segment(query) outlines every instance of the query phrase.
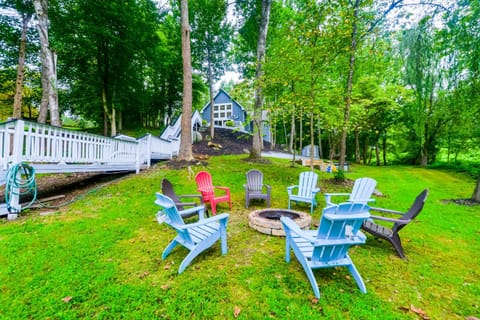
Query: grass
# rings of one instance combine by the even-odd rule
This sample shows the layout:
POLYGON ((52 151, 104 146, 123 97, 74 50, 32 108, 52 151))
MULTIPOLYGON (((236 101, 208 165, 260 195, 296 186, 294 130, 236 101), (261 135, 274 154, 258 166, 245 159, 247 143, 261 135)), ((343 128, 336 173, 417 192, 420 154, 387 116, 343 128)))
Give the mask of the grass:
MULTIPOLYGON (((368 237, 367 244, 350 249, 350 254, 366 283, 368 294, 361 294, 347 270, 341 268, 315 271, 322 297, 317 301, 302 269, 294 257, 288 265, 284 259, 284 239, 261 234, 249 228, 247 214, 262 204, 245 209, 243 186, 246 171, 254 167, 263 171, 266 181, 272 185, 272 207, 286 208, 287 203, 286 186, 296 184, 300 172, 308 169, 300 167, 291 168, 289 161, 272 159, 272 164, 251 164, 240 160, 246 156, 224 156, 211 158, 207 167, 193 166, 194 173, 205 169, 212 173, 215 184, 230 186, 234 202, 228 225, 228 255, 221 256, 219 242, 194 260, 184 273, 178 275, 178 268, 187 251, 179 247, 165 260, 160 260, 162 252, 175 233, 165 225, 159 225, 155 220, 154 192, 158 191, 161 179, 165 176, 173 182, 178 193, 195 193, 196 186, 187 169, 169 170, 160 165, 112 184, 51 215, 41 216, 34 212, 24 213, 18 221, 0 223, 0 239, 2 246, 0 253, 0 319, 74 319, 81 318, 114 319, 120 318, 137 319, 309 319, 322 317, 328 319, 419 319, 423 313, 432 319, 464 319, 469 316, 480 317, 480 294, 478 256, 480 250, 479 207, 466 207, 442 201, 454 198, 469 198, 476 182, 466 175, 435 169, 425 169, 407 166, 371 167, 353 165, 346 177, 352 179, 367 176, 375 178, 384 197, 378 197, 375 206, 405 210, 421 190, 427 187, 431 190, 425 208, 416 221, 401 231, 408 260, 400 260, 388 243, 368 237)), ((322 192, 340 191, 325 182, 332 174, 319 173, 322 192)), ((318 220, 325 200, 318 194, 319 206, 314 213, 314 220, 318 220)), ((226 211, 228 206, 220 205, 219 212, 226 211)), ((308 205, 293 208, 308 211, 308 205)))

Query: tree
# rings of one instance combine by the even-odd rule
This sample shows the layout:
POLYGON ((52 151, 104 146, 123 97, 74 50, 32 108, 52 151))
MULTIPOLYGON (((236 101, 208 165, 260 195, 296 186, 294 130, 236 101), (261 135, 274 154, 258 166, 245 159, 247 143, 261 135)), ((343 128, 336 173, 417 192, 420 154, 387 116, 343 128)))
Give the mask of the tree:
POLYGON ((18 119, 22 118, 22 108, 23 88, 23 84, 25 76, 25 65, 26 47, 28 26, 33 14, 33 8, 29 1, 19 0, 21 1, 15 1, 14 5, 18 12, 20 13, 22 21, 22 29, 21 33, 19 49, 18 58, 17 75, 16 80, 14 101, 12 118, 18 119))
POLYGON ((183 103, 181 125, 181 139, 180 148, 177 160, 182 161, 192 161, 194 160, 192 152, 192 132, 191 127, 192 105, 192 72, 191 59, 190 36, 190 31, 188 11, 188 0, 181 0, 181 23, 182 45, 183 75, 183 103))
POLYGON ((210 109, 210 137, 214 140, 214 103, 213 82, 218 79, 223 74, 226 69, 228 64, 227 53, 232 32, 232 28, 226 20, 227 12, 227 2, 224 0, 195 0, 190 2, 190 11, 195 13, 191 22, 193 43, 193 51, 194 55, 200 64, 200 68, 207 79, 209 90, 211 108, 210 109))
POLYGON ((37 19, 37 27, 40 37, 42 69, 42 83, 43 93, 38 122, 42 123, 46 123, 47 113, 48 108, 50 111, 50 124, 54 126, 61 126, 61 121, 59 112, 57 84, 56 67, 56 54, 50 47, 48 31, 48 0, 33 0, 33 2, 37 19))
MULTIPOLYGON (((82 115, 103 125, 105 135, 116 135, 124 120, 132 125, 142 125, 142 113, 152 113, 151 122, 158 122, 158 104, 164 105, 171 102, 172 111, 179 106, 180 95, 178 93, 180 71, 176 51, 180 52, 180 36, 176 23, 172 17, 159 29, 159 17, 156 7, 150 0, 124 1, 117 0, 107 1, 86 0, 82 1, 74 0, 62 3, 53 12, 52 28, 55 33, 56 46, 61 54, 59 73, 62 83, 69 90, 65 93, 68 99, 63 105, 73 113, 82 115), (176 28, 178 38, 165 39, 165 34, 176 28), (178 39, 178 47, 171 44, 178 39)), ((173 116, 173 111, 168 115, 173 116)))
POLYGON ((262 0, 261 20, 260 20, 258 37, 257 48, 255 80, 256 80, 255 87, 255 98, 253 122, 254 126, 253 131, 252 147, 250 153, 250 159, 255 160, 261 158, 262 140, 262 114, 264 98, 262 90, 263 84, 263 65, 265 56, 268 27, 271 6, 272 4, 272 0, 262 0))

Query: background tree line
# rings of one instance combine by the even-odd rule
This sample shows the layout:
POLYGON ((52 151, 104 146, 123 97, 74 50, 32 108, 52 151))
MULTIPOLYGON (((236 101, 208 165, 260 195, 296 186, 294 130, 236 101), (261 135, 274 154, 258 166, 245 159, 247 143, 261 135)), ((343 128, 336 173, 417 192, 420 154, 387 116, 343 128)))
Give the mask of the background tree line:
MULTIPOLYGON (((236 68, 244 77, 240 84, 225 83, 231 95, 252 111, 268 110, 275 143, 296 152, 309 145, 320 145, 321 157, 381 165, 398 162, 426 165, 435 161, 441 150, 445 150, 449 160, 478 149, 479 135, 480 6, 476 1, 433 1, 427 5, 410 5, 402 0, 392 1, 342 0, 337 2, 305 0, 272 1, 261 71, 257 70, 259 29, 264 1, 189 0, 193 76, 193 107, 199 109, 214 95, 213 84, 229 69, 236 68), (259 103, 254 99, 261 88, 259 103)), ((48 5, 49 48, 57 55, 56 93, 58 97, 60 113, 96 123, 106 135, 113 135, 127 127, 161 128, 181 113, 183 84, 179 3, 146 0, 108 1, 49 0, 48 5)), ((2 119, 20 115, 13 112, 19 71, 23 73, 20 117, 36 119, 42 100, 42 65, 40 55, 41 40, 36 29, 40 21, 32 0, 2 0, 0 23, 0 103, 2 119), (23 58, 23 71, 18 67, 23 58)))

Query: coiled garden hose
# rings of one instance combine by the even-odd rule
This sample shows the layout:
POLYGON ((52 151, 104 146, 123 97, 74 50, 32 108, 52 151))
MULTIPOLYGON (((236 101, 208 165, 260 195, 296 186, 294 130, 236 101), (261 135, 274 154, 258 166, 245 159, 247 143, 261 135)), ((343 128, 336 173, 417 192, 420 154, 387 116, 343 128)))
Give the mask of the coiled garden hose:
POLYGON ((37 187, 35 177, 35 171, 33 167, 26 163, 19 163, 9 168, 7 172, 6 178, 5 195, 5 201, 9 212, 13 212, 15 213, 19 211, 19 208, 14 208, 11 203, 14 197, 17 196, 19 197, 31 194, 32 199, 29 203, 23 206, 24 209, 28 208, 36 201, 37 193, 37 187))

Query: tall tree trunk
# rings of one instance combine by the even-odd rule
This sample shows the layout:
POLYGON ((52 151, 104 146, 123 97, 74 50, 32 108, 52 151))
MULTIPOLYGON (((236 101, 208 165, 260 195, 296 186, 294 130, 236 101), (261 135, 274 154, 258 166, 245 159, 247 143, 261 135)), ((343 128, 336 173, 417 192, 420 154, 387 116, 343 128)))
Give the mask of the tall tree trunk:
POLYGON ((111 117, 111 115, 109 111, 107 97, 106 89, 106 85, 104 83, 104 85, 102 88, 102 103, 104 115, 104 135, 107 136, 108 134, 108 124, 110 121, 110 125, 112 124, 111 117))
POLYGON ((356 163, 360 163, 360 147, 359 134, 359 130, 357 126, 355 129, 355 161, 356 163))
MULTIPOLYGON (((108 118, 107 113, 104 106, 103 115, 103 135, 106 136, 108 135, 108 118)), ((102 105, 103 103, 103 93, 102 95, 102 105)))
POLYGON ((383 161, 383 165, 386 166, 387 164, 387 136, 386 132, 385 132, 382 138, 382 147, 383 161))
POLYGON ((318 127, 318 137, 319 155, 319 159, 323 159, 323 153, 322 142, 322 138, 321 133, 322 135, 321 126, 321 115, 319 111, 318 117, 318 121, 317 125, 318 127))
POLYGON ((211 108, 210 109, 210 133, 211 141, 212 139, 213 141, 215 132, 214 127, 214 102, 213 81, 212 68, 210 58, 209 54, 207 58, 208 68, 208 82, 209 86, 210 104, 211 108))
POLYGON ((367 135, 364 140, 363 149, 363 163, 365 166, 368 162, 368 158, 369 144, 369 139, 368 135, 367 135))
POLYGON ((110 118, 111 128, 111 132, 110 136, 112 137, 117 135, 116 117, 116 109, 112 100, 111 114, 110 118))
POLYGON ((253 130, 252 147, 250 151, 250 159, 256 159, 261 158, 262 138, 262 115, 263 103, 262 80, 264 72, 263 69, 263 64, 265 56, 267 35, 271 4, 272 4, 272 0, 262 0, 261 21, 260 21, 257 45, 257 60, 256 73, 255 98, 253 122, 254 126, 253 130))
POLYGON ((303 108, 300 108, 300 112, 299 117, 300 117, 299 122, 299 146, 298 150, 300 155, 303 149, 303 108))
MULTIPOLYGON (((123 129, 123 113, 124 112, 120 111, 118 113, 118 127, 117 125, 118 131, 122 131, 123 129)), ((147 123, 147 125, 146 128, 148 125, 147 123)))
MULTIPOLYGON (((48 0, 34 0, 33 2, 38 21, 37 24, 41 47, 42 75, 42 103, 41 108, 45 108, 44 102, 48 100, 48 107, 50 110, 50 117, 51 125, 57 126, 61 126, 58 105, 56 82, 57 83, 55 68, 56 62, 56 56, 54 52, 52 52, 49 46, 48 29, 48 0)), ((46 122, 46 116, 44 120, 43 115, 46 110, 41 110, 38 121, 44 123, 46 122)))
POLYGON ((192 108, 192 74, 191 59, 190 36, 190 32, 188 12, 188 0, 181 0, 181 27, 183 72, 183 101, 181 125, 181 137, 180 148, 177 160, 182 161, 193 161, 194 159, 192 152, 192 130, 191 126, 192 108))
POLYGON ((17 72, 16 85, 14 100, 13 115, 12 115, 14 119, 22 119, 22 107, 23 87, 24 73, 25 67, 26 45, 26 39, 28 24, 31 19, 31 14, 24 14, 22 18, 22 31, 21 35, 19 52, 17 72))
POLYGON ((314 149, 315 145, 314 140, 314 115, 313 111, 310 115, 310 159, 311 161, 310 168, 312 172, 314 169, 314 149))
POLYGON ((351 39, 350 54, 349 69, 345 99, 344 119, 343 120, 342 132, 340 146, 340 154, 339 165, 342 169, 344 166, 346 154, 346 143, 348 131, 349 123, 350 112, 353 81, 356 54, 357 44, 357 20, 360 0, 355 0, 354 6, 351 39))
POLYGON ((295 108, 293 108, 291 116, 291 121, 290 136, 289 147, 289 151, 290 153, 294 153, 295 149, 294 151, 295 132, 295 108))
POLYGON ((478 178, 477 183, 474 191, 472 196, 472 200, 479 202, 480 202, 480 176, 479 179, 478 178))

